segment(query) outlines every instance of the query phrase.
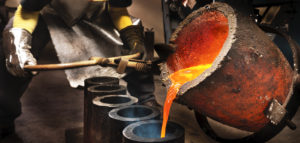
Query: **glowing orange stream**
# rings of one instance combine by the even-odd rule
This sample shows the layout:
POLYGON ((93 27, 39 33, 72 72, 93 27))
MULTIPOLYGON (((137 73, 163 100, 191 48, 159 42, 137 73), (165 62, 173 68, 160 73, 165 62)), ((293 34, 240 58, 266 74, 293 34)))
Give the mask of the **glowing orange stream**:
POLYGON ((189 81, 193 80, 201 74, 207 69, 211 67, 211 64, 208 64, 204 65, 194 66, 192 67, 180 70, 168 76, 171 80, 172 84, 169 89, 167 95, 164 105, 163 118, 163 122, 161 130, 161 138, 164 138, 166 133, 166 127, 169 115, 169 113, 173 100, 175 99, 178 92, 181 86, 185 83, 189 81))

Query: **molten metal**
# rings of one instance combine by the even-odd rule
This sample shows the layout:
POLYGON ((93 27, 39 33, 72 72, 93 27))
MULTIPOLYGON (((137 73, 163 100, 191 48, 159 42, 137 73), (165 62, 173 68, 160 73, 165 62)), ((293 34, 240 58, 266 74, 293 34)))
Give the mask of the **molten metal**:
POLYGON ((219 54, 228 35, 229 30, 228 25, 228 19, 221 12, 217 11, 210 11, 196 18, 191 22, 191 26, 183 28, 184 30, 190 32, 180 33, 175 42, 178 46, 176 52, 168 58, 167 63, 168 67, 174 72, 169 77, 172 83, 168 91, 167 98, 164 105, 163 124, 161 132, 161 138, 165 137, 165 130, 171 105, 177 94, 181 86, 186 83, 193 80, 203 73, 206 69, 210 68, 212 64, 216 58, 219 54))
POLYGON ((181 30, 185 32, 179 32, 179 33, 175 40, 171 39, 178 47, 175 53, 168 57, 167 64, 171 71, 175 72, 181 69, 189 68, 189 67, 207 64, 212 64, 217 56, 218 56, 221 50, 228 35, 229 30, 228 25, 228 19, 221 12, 217 11, 210 11, 199 16, 192 21, 191 20, 190 26, 186 26, 181 30))
POLYGON ((185 83, 194 79, 197 77, 207 69, 211 67, 211 64, 206 64, 208 65, 201 65, 193 67, 188 68, 186 69, 180 70, 170 75, 169 79, 170 78, 172 82, 172 84, 168 91, 166 100, 165 101, 164 105, 163 122, 161 132, 161 138, 164 138, 165 136, 167 122, 169 114, 169 111, 171 107, 171 105, 174 99, 175 99, 180 87, 185 83))

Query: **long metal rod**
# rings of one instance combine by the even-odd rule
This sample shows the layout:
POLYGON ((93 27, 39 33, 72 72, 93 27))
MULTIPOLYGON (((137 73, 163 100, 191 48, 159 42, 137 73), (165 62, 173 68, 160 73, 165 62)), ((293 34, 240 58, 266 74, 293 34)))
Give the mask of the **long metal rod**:
MULTIPOLYGON (((109 58, 95 57, 91 57, 90 60, 84 61, 73 62, 69 63, 53 64, 34 65, 25 65, 24 68, 25 70, 34 71, 54 70, 60 70, 77 68, 89 66, 99 65, 106 66, 116 66, 115 60, 118 59, 124 58, 125 59, 131 59, 140 57, 141 53, 138 53, 134 54, 125 56, 113 57, 109 58)), ((133 66, 135 65, 135 62, 133 62, 128 65, 133 66)))

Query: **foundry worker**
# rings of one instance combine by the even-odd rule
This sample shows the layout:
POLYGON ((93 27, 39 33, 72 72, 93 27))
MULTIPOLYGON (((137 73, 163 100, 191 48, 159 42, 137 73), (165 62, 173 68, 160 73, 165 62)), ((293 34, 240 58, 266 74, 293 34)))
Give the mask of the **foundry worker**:
MULTIPOLYGON (((131 4, 131 0, 22 0, 16 11, 14 18, 10 20, 3 33, 3 45, 0 49, 0 139, 14 132, 14 121, 21 113, 21 106, 20 99, 23 93, 26 89, 34 72, 29 72, 24 70, 24 65, 36 65, 38 56, 41 50, 51 38, 59 58, 60 62, 66 62, 86 56, 103 56, 107 57, 137 53, 138 52, 142 54, 141 59, 145 57, 145 51, 143 29, 141 26, 133 25, 126 8, 131 4), (113 30, 109 30, 111 25, 120 33, 120 38, 119 35, 115 38, 113 30), (117 37, 123 41, 123 46, 116 46, 118 43, 117 37), (78 55, 85 52, 86 54, 78 55)), ((127 82, 127 87, 130 94, 139 98, 139 103, 145 103, 156 104, 153 94, 154 88, 152 74, 142 74, 135 72, 127 74, 123 79, 127 82)), ((83 74, 87 72, 89 76, 96 76, 91 74, 100 73, 107 70, 99 69, 94 69, 91 67, 92 70, 85 72, 89 68, 78 69, 77 73, 79 73, 83 76, 74 76, 71 69, 65 72, 69 81, 76 81, 70 84, 73 88, 82 85, 83 79, 76 79, 79 77, 87 77, 83 74)), ((110 67, 104 67, 97 66, 93 68, 108 68, 110 67)), ((109 68, 109 73, 113 73, 109 68)))

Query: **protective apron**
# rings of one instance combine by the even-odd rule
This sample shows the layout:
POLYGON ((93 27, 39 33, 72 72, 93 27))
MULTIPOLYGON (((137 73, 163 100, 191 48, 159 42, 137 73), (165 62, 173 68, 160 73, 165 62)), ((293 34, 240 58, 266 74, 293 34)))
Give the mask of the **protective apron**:
MULTIPOLYGON (((119 56, 121 53, 120 46, 124 45, 120 40, 118 31, 115 28, 108 14, 108 2, 91 2, 84 0, 53 0, 50 4, 43 9, 41 13, 48 27, 54 47, 57 53, 58 58, 61 63, 73 62, 77 61, 86 60, 93 56, 108 57, 119 56)), ((87 67, 69 70, 65 70, 66 75, 71 87, 83 86, 84 79, 96 76, 111 76, 120 78, 124 76, 124 74, 120 75, 114 69, 109 67, 94 66, 92 67, 87 67)))

